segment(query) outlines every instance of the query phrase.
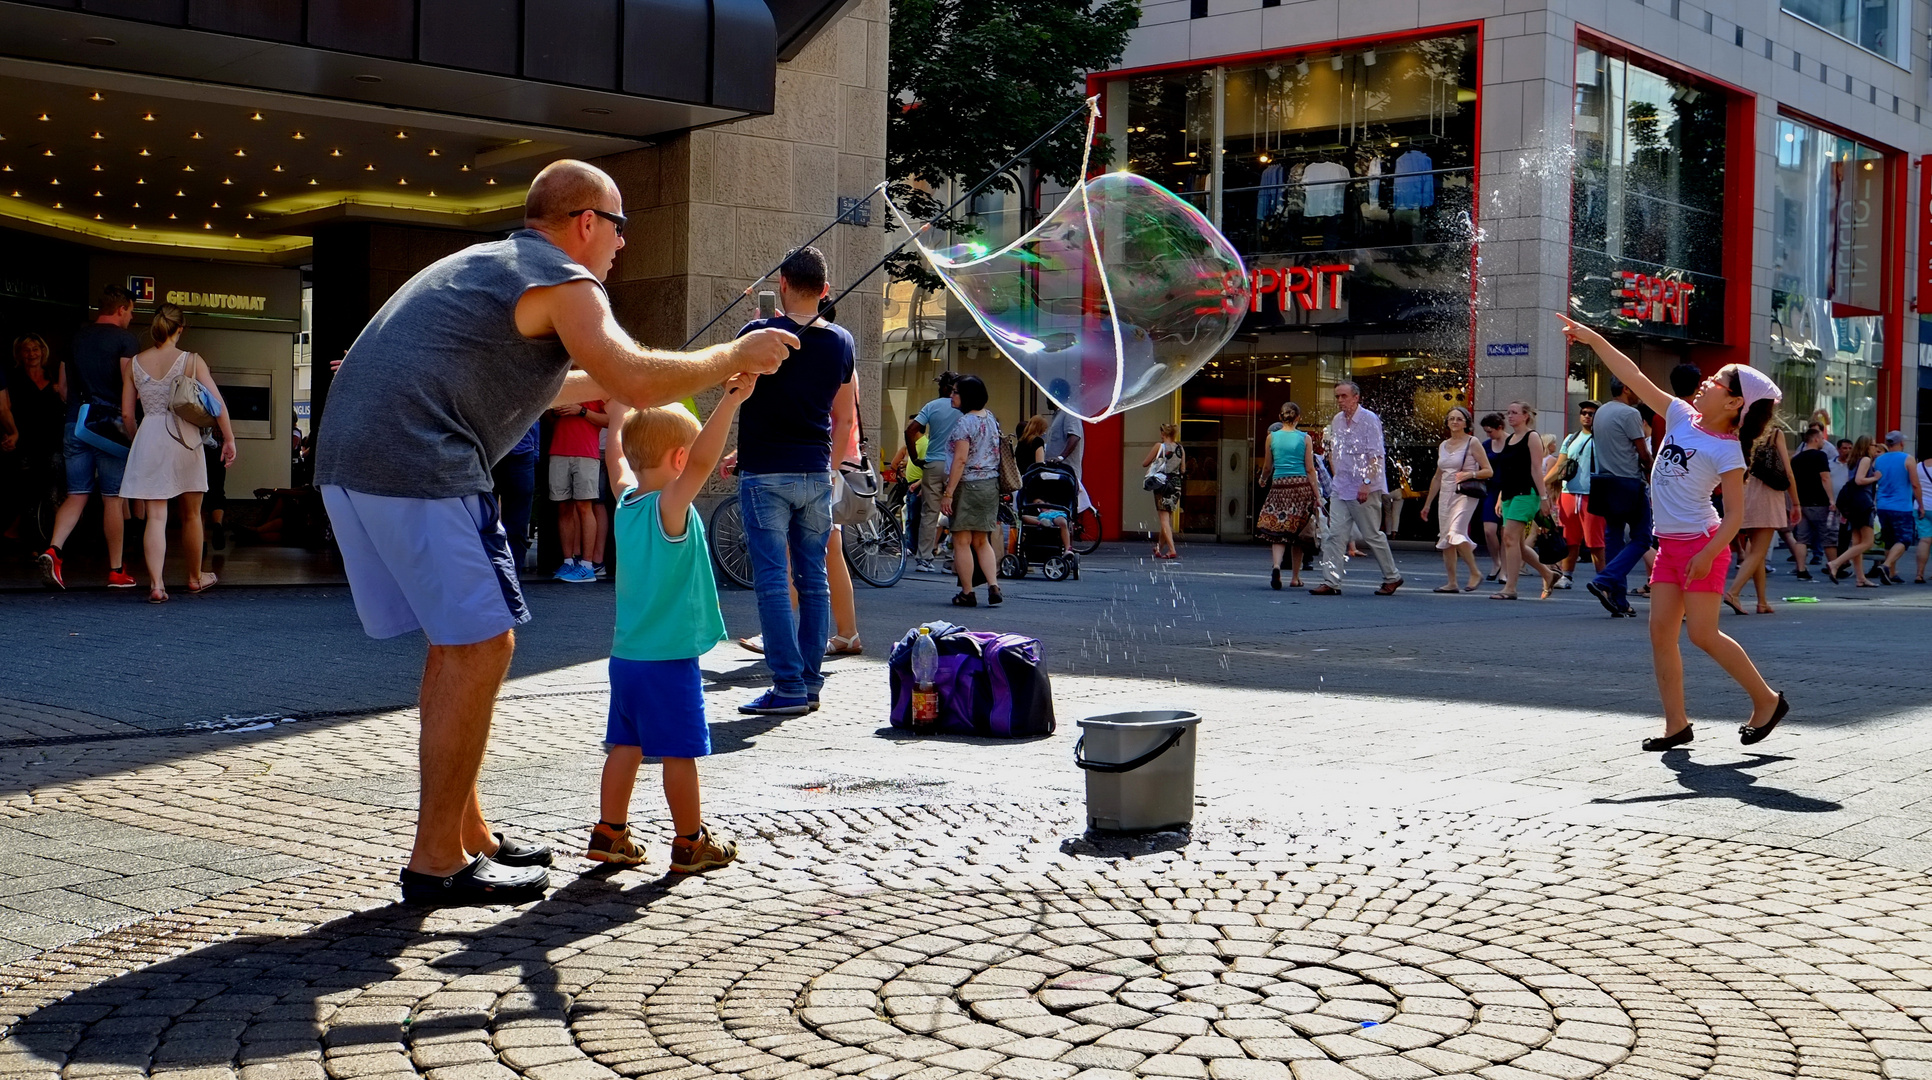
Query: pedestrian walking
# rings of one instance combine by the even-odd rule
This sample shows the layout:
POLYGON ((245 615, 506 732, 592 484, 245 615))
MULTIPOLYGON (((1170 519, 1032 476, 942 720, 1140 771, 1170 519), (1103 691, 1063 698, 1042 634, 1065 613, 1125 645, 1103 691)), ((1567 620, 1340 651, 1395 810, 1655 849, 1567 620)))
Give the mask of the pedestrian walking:
POLYGON ((1305 546, 1318 539, 1319 492, 1317 486, 1317 461, 1312 439, 1299 429, 1300 407, 1290 400, 1280 407, 1278 425, 1266 436, 1260 477, 1268 492, 1257 518, 1256 536, 1271 545, 1271 589, 1282 589, 1281 572, 1284 553, 1290 561, 1290 587, 1302 588, 1301 575, 1305 546))
POLYGON ((1599 407, 1593 425, 1592 454, 1597 471, 1592 477, 1588 513, 1603 523, 1605 563, 1586 587, 1614 617, 1635 617, 1628 600, 1627 575, 1651 548, 1651 515, 1646 480, 1652 464, 1649 431, 1637 407, 1640 403, 1635 391, 1618 379, 1612 378, 1608 399, 1599 407))
POLYGON ((951 431, 961 415, 954 393, 957 376, 953 371, 943 371, 937 378, 938 396, 925 404, 907 425, 905 432, 906 446, 915 446, 922 437, 928 440, 926 453, 914 461, 926 473, 927 481, 922 487, 916 532, 919 539, 914 568, 919 572, 938 573, 936 548, 945 478, 950 474, 951 431))
POLYGON ((596 506, 600 497, 600 459, 599 436, 610 424, 604 401, 597 400, 561 405, 552 410, 554 419, 549 449, 548 496, 556 506, 558 535, 564 559, 554 575, 556 580, 572 583, 595 582, 604 547, 596 506))
POLYGON ((1897 572, 1897 564, 1906 551, 1918 544, 1917 518, 1925 496, 1918 470, 1906 451, 1903 433, 1895 429, 1886 435, 1886 451, 1875 458, 1872 471, 1879 475, 1876 494, 1876 512, 1885 534, 1887 550, 1878 573, 1890 584, 1903 584, 1897 572))
MULTIPOLYGON (((133 314, 133 297, 123 288, 111 285, 103 289, 95 320, 74 334, 64 376, 66 403, 62 445, 67 496, 57 509, 50 545, 35 559, 45 586, 64 590, 63 548, 82 515, 90 498, 97 490, 102 498, 102 528, 109 564, 108 587, 133 588, 137 582, 123 567, 126 506, 120 492, 127 455, 104 450, 78 436, 76 429, 83 406, 88 406, 89 423, 110 426, 123 405, 123 363, 144 348, 127 329, 133 314)), ((131 416, 125 416, 120 437, 130 441, 136 427, 131 416)))
POLYGON ((1851 447, 1846 461, 1848 477, 1836 496, 1835 505, 1850 534, 1850 542, 1841 554, 1826 564, 1826 574, 1835 584, 1849 565, 1858 587, 1877 587, 1867 577, 1862 558, 1874 545, 1874 519, 1876 508, 1876 486, 1881 480, 1874 468, 1876 455, 1872 437, 1860 436, 1851 447))
POLYGON ((629 828, 631 799, 644 755, 661 758, 664 793, 673 821, 670 869, 681 874, 727 865, 738 857, 736 843, 716 836, 703 820, 697 759, 711 754, 699 658, 726 636, 702 520, 692 504, 720 457, 734 416, 751 392, 756 376, 738 375, 728 380, 718 406, 703 428, 682 405, 628 411, 620 402, 610 407, 614 436, 606 447, 607 464, 620 497, 613 521, 618 554, 615 630, 609 663, 611 697, 599 798, 600 820, 592 827, 585 854, 592 861, 629 866, 644 864, 648 856, 629 828))
POLYGON ((359 335, 331 389, 317 445, 316 472, 363 627, 372 637, 387 638, 421 629, 429 641, 420 706, 422 775, 414 843, 401 882, 404 900, 445 904, 516 902, 542 894, 552 853, 546 845, 510 839, 485 821, 476 785, 496 697, 514 650, 513 628, 529 619, 493 494, 490 471, 549 407, 603 399, 646 408, 683 398, 739 372, 772 372, 800 340, 787 330, 771 328, 687 355, 643 349, 620 330, 602 284, 624 242, 621 197, 611 177, 584 162, 563 160, 543 168, 526 194, 525 227, 500 241, 473 245, 431 264, 396 291, 359 335))
MULTIPOLYGON (((217 576, 201 571, 204 536, 200 505, 209 486, 200 430, 185 423, 170 408, 176 378, 194 379, 218 405, 223 399, 203 358, 178 346, 187 323, 180 307, 163 303, 151 321, 152 346, 122 361, 124 381, 122 413, 131 420, 137 398, 144 413, 132 442, 121 487, 123 499, 145 502, 146 518, 143 547, 150 582, 148 602, 168 602, 163 576, 169 501, 179 496, 183 502, 181 524, 182 553, 187 566, 187 590, 198 594, 216 585, 217 576)), ((227 409, 218 410, 215 421, 222 435, 221 461, 224 466, 233 464, 237 450, 227 409)))
POLYGON ((1501 413, 1491 412, 1483 416, 1479 423, 1483 433, 1481 444, 1490 469, 1489 479, 1485 483, 1485 493, 1481 501, 1480 513, 1486 549, 1491 563, 1491 572, 1486 580, 1497 582, 1502 581, 1502 519, 1500 513, 1500 477, 1496 470, 1502 453, 1506 446, 1506 421, 1501 413))
POLYGON ((1793 553, 1797 579, 1807 581, 1813 580, 1808 567, 1816 552, 1824 551, 1828 558, 1835 558, 1837 551, 1836 529, 1832 519, 1831 461, 1826 451, 1826 430, 1815 423, 1807 427, 1802 447, 1790 457, 1792 485, 1799 502, 1799 519, 1793 528, 1793 553))
POLYGON ((527 564, 528 551, 531 545, 531 522, 534 506, 537 467, 540 456, 540 424, 533 424, 518 442, 492 469, 493 490, 497 499, 516 568, 520 574, 527 564))
POLYGON ((1016 435, 1016 463, 1022 471, 1045 460, 1046 437, 1050 424, 1049 418, 1043 414, 1036 414, 1026 421, 1016 435))
POLYGON ((1926 584, 1926 573, 1929 557, 1932 557, 1932 446, 1922 446, 1920 452, 1922 456, 1915 469, 1920 495, 1915 523, 1917 535, 1915 584, 1926 584))
POLYGON ((1185 457, 1178 441, 1178 426, 1171 423, 1160 425, 1158 438, 1141 463, 1146 472, 1143 483, 1154 499, 1157 519, 1157 533, 1153 556, 1157 559, 1174 559, 1179 557, 1175 542, 1175 519, 1179 509, 1184 485, 1185 457))
POLYGON ((1063 379, 1053 379, 1048 386, 1050 419, 1044 442, 1046 459, 1064 462, 1075 474, 1077 493, 1075 516, 1091 508, 1092 504, 1084 484, 1084 426, 1080 419, 1058 404, 1070 397, 1072 392, 1069 383, 1063 379))
POLYGON ((1754 445, 1770 423, 1781 392, 1765 374, 1743 365, 1726 365, 1702 384, 1691 403, 1665 393, 1596 331, 1559 314, 1567 340, 1590 347, 1615 376, 1636 390, 1641 400, 1665 416, 1666 434, 1658 449, 1651 482, 1654 522, 1660 549, 1652 580, 1650 631, 1656 676, 1665 718, 1665 735, 1644 741, 1644 751, 1663 751, 1690 744, 1694 733, 1686 711, 1679 627, 1747 692, 1753 705, 1749 720, 1738 729, 1742 745, 1753 745, 1768 736, 1789 710, 1784 694, 1770 688, 1742 646, 1719 629, 1719 601, 1730 559, 1730 544, 1744 517, 1745 445, 1754 445), (1721 519, 1710 499, 1712 489, 1721 486, 1726 510, 1721 519))
POLYGON ((1803 519, 1792 475, 1791 457, 1781 429, 1774 420, 1744 452, 1748 462, 1740 536, 1744 548, 1734 580, 1722 598, 1735 613, 1742 614, 1741 595, 1746 582, 1752 582, 1757 593, 1756 614, 1769 614, 1775 611, 1768 599, 1766 565, 1775 536, 1803 519))
POLYGON ((1361 406, 1360 388, 1352 381, 1341 381, 1333 388, 1338 410, 1328 428, 1327 441, 1333 484, 1321 554, 1324 582, 1310 591, 1312 595, 1340 595, 1351 528, 1360 534, 1374 556, 1384 579, 1376 595, 1393 595, 1403 583, 1382 527, 1382 501, 1388 497, 1386 466, 1387 452, 1380 416, 1361 406))
POLYGON ((951 602, 956 606, 972 607, 977 605, 974 583, 975 562, 988 587, 988 606, 1000 606, 1004 597, 997 583, 997 558, 991 538, 998 527, 1000 429, 996 418, 987 408, 988 395, 984 383, 976 375, 958 377, 953 391, 962 415, 953 427, 950 470, 944 482, 941 506, 948 518, 953 544, 953 562, 960 589, 951 602))
POLYGON ((0 482, 0 489, 12 486, 14 503, 0 511, 0 535, 13 525, 35 555, 48 537, 38 532, 42 527, 28 517, 28 509, 58 496, 62 473, 62 448, 66 390, 60 370, 44 337, 30 333, 14 339, 13 364, 0 398, 6 401, 16 435, 6 467, 10 476, 0 482), (17 527, 12 519, 17 510, 21 514, 17 527))
POLYGON ((1488 487, 1484 482, 1494 474, 1471 429, 1471 411, 1460 406, 1452 407, 1445 418, 1447 437, 1439 444, 1437 467, 1419 514, 1426 523, 1434 507, 1438 526, 1437 548, 1442 552, 1446 579, 1444 585, 1432 591, 1439 593, 1473 592, 1480 585, 1483 577, 1476 560, 1469 527, 1488 487), (1458 588, 1458 562, 1468 564, 1468 583, 1458 588))
POLYGON ((1525 564, 1532 568, 1542 580, 1541 599, 1548 599, 1556 584, 1555 573, 1547 568, 1535 553, 1531 531, 1538 514, 1548 516, 1550 500, 1543 478, 1547 470, 1538 468, 1533 455, 1541 452, 1545 444, 1534 428, 1535 410, 1525 402, 1513 401, 1504 410, 1504 418, 1509 427, 1502 452, 1497 455, 1498 491, 1498 515, 1502 521, 1502 555, 1501 590, 1491 595, 1491 599, 1512 600, 1518 599, 1517 578, 1525 564))
POLYGON ((1545 479, 1546 485, 1560 485, 1557 520, 1567 549, 1561 562, 1559 588, 1568 589, 1580 558, 1587 552, 1594 570, 1601 573, 1605 562, 1604 519, 1589 512, 1588 503, 1596 468, 1594 422, 1600 406, 1595 400, 1584 400, 1578 407, 1579 429, 1561 442, 1555 462, 1545 479))
POLYGON ((822 665, 833 623, 827 561, 832 538, 833 448, 846 449, 856 420, 855 345, 848 330, 820 316, 819 304, 829 292, 827 263, 819 249, 804 246, 789 253, 780 265, 779 315, 746 324, 746 335, 772 326, 796 335, 803 344, 771 375, 759 380, 740 416, 736 463, 742 512, 765 658, 774 686, 738 709, 748 715, 802 715, 816 707, 824 679, 822 665), (799 599, 794 613, 792 589, 799 599))

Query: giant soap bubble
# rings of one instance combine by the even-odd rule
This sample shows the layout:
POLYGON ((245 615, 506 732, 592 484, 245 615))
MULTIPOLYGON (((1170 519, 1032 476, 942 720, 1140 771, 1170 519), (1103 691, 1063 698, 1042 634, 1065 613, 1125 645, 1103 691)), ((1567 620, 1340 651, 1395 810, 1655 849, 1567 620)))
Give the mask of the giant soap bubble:
MULTIPOLYGON (((1249 301, 1249 286, 1243 262, 1230 244, 1200 212, 1158 184, 1134 174, 1119 172, 1100 175, 1075 188, 1042 223, 1014 243, 993 253, 974 243, 937 251, 919 244, 921 253, 998 349, 1061 408, 1089 422, 1169 395, 1211 359, 1237 330, 1249 301)), ((894 210, 916 238, 918 230, 895 205, 894 210)))

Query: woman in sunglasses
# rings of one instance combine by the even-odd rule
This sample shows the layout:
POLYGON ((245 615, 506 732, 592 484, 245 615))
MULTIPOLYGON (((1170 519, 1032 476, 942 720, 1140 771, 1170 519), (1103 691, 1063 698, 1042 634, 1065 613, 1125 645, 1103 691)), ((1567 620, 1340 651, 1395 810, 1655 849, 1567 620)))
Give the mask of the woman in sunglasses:
POLYGON ((1754 445, 1770 422, 1781 392, 1768 376, 1744 365, 1727 365, 1703 382, 1689 403, 1659 388, 1629 359, 1594 330, 1559 314, 1567 339, 1590 347, 1615 376, 1666 419, 1666 433, 1652 469, 1653 528, 1659 548, 1651 579, 1650 633, 1657 681, 1665 715, 1665 734, 1642 743, 1645 751, 1663 751, 1690 744, 1694 734, 1686 712, 1679 625, 1687 625, 1691 641, 1720 665, 1752 698, 1752 716, 1739 730, 1742 745, 1752 745, 1767 737, 1789 710, 1784 695, 1770 688, 1740 644, 1719 629, 1719 608, 1731 559, 1730 544, 1739 532, 1745 511, 1743 446, 1754 445), (1721 487, 1725 510, 1721 520, 1711 501, 1711 492, 1721 487))

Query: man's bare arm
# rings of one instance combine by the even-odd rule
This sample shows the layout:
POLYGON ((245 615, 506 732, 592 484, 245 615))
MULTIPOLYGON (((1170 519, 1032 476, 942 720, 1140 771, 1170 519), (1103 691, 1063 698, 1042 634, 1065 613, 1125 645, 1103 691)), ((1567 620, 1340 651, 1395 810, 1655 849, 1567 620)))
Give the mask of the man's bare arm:
MULTIPOLYGON (((607 397, 638 407, 654 407, 683 399, 741 372, 764 374, 774 371, 800 342, 789 332, 769 327, 728 343, 688 353, 643 349, 619 326, 602 289, 588 280, 528 290, 518 303, 515 315, 518 332, 532 339, 556 338, 607 397)), ((555 404, 575 403, 561 395, 555 404)))
MULTIPOLYGON (((832 445, 838 453, 849 444, 851 434, 858 421, 857 388, 856 379, 848 379, 836 393, 832 409, 834 425, 832 445)), ((836 471, 841 462, 835 459, 832 465, 836 471)))
POLYGON ((616 400, 585 371, 574 370, 568 373, 564 386, 550 404, 551 408, 594 400, 616 400))

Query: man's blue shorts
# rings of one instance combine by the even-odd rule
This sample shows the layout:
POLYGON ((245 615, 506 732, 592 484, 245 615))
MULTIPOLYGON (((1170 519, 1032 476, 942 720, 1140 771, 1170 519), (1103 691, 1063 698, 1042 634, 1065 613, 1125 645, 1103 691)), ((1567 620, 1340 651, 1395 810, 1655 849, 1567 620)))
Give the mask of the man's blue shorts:
POLYGON ((1880 509, 1877 514, 1884 531, 1885 540, 1888 545, 1916 545, 1918 538, 1916 516, 1913 511, 1899 511, 1880 509))
POLYGON ((702 676, 698 658, 652 661, 630 660, 612 657, 609 662, 611 701, 605 747, 636 746, 646 755, 663 758, 696 758, 710 755, 711 747, 702 690, 702 676))
POLYGON ((64 426, 62 447, 67 491, 69 495, 91 493, 97 491, 104 496, 118 497, 123 480, 126 458, 97 450, 75 435, 75 425, 70 422, 64 426))
POLYGON ((379 496, 325 484, 321 489, 360 619, 370 637, 389 638, 421 628, 433 646, 469 645, 491 639, 530 619, 494 495, 486 493, 459 498, 427 499, 379 496))

